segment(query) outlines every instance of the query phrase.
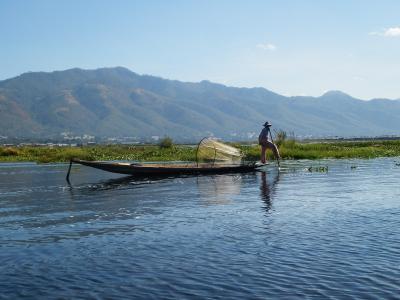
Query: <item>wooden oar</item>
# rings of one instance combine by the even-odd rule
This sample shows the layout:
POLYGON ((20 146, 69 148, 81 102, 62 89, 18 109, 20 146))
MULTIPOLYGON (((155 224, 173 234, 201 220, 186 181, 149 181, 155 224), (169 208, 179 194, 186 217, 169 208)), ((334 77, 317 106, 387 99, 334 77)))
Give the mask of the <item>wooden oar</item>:
MULTIPOLYGON (((277 147, 274 142, 273 139, 271 131, 269 127, 268 126, 268 130, 270 135, 271 141, 275 146, 276 147, 277 147)), ((277 158, 275 155, 276 162, 277 160, 278 167, 280 167, 279 155, 277 158)))
POLYGON ((71 158, 70 161, 70 162, 66 178, 67 183, 70 184, 70 182, 69 178, 72 165, 72 161, 73 162, 71 158))

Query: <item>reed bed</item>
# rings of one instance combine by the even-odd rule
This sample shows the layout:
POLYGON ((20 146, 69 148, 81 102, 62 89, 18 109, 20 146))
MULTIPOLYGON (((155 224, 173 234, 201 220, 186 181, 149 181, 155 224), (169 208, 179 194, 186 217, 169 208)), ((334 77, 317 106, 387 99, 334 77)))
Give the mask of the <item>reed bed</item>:
MULTIPOLYGON (((58 162, 67 162, 72 158, 76 158, 88 160, 157 161, 196 161, 196 149, 194 146, 174 145, 167 147, 162 147, 155 145, 97 145, 95 146, 69 147, 35 147, 31 146, 15 147, 0 147, 0 162, 20 162, 27 161, 43 163, 58 162)), ((346 142, 331 142, 303 143, 292 140, 288 140, 281 143, 279 148, 282 158, 286 160, 296 159, 353 158, 368 158, 400 156, 400 141, 368 141, 346 142)), ((245 156, 245 161, 258 161, 260 158, 260 146, 256 145, 245 145, 233 144, 241 149, 245 156)), ((268 159, 273 160, 272 153, 268 150, 268 159)))

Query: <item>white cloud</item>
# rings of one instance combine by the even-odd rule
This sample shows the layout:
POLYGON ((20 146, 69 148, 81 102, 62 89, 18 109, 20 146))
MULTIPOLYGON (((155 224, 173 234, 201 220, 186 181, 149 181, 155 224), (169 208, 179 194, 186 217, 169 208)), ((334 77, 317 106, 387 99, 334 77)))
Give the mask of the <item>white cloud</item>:
POLYGON ((266 44, 258 44, 257 47, 262 49, 265 50, 271 51, 275 51, 277 48, 274 44, 268 43, 264 43, 266 44))
POLYGON ((400 27, 392 27, 387 29, 386 29, 384 33, 384 36, 391 37, 400 37, 400 27))
POLYGON ((388 37, 400 37, 400 26, 396 26, 398 27, 392 27, 385 29, 381 31, 380 32, 376 31, 369 32, 369 35, 381 36, 388 37))

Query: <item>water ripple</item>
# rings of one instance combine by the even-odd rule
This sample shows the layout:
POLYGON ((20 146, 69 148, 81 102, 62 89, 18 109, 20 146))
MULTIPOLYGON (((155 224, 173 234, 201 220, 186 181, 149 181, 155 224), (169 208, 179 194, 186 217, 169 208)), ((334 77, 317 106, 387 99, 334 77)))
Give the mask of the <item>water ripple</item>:
POLYGON ((396 299, 400 293, 400 238, 399 167, 395 165, 397 159, 374 159, 370 160, 335 160, 282 162, 281 171, 272 166, 259 173, 161 178, 142 178, 122 177, 75 165, 71 173, 72 187, 65 184, 66 165, 0 164, 0 299, 31 298, 100 298, 171 299, 182 298, 321 299, 396 299))

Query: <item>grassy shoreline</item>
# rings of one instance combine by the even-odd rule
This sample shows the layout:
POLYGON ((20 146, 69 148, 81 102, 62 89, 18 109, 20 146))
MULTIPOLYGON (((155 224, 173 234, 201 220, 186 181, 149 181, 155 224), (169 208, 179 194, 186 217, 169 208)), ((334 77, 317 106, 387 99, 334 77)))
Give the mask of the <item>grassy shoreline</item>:
MULTIPOLYGON (((137 146, 129 145, 98 145, 94 146, 72 147, 34 147, 30 146, 14 147, 0 147, 0 162, 36 162, 40 163, 61 162, 67 162, 71 157, 89 160, 120 160, 143 161, 194 161, 196 157, 196 148, 194 147, 179 145, 175 145, 169 148, 164 148, 154 145, 137 146)), ((302 143, 288 140, 282 143, 279 148, 281 153, 282 159, 314 159, 335 158, 339 159, 344 158, 365 158, 388 157, 400 156, 400 141, 395 140, 381 141, 324 142, 312 143, 302 143)), ((260 147, 257 145, 242 145, 234 144, 234 146, 239 147, 245 155, 245 160, 254 161, 258 161, 260 154, 260 147)), ((270 152, 268 152, 269 159, 272 159, 270 152)))

